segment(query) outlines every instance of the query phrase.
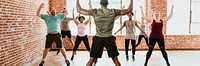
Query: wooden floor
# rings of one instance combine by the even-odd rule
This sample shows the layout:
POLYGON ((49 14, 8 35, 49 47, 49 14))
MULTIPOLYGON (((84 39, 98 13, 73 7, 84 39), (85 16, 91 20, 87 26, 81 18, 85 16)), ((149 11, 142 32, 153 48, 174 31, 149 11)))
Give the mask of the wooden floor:
MULTIPOLYGON (((171 64, 171 66, 200 66, 200 51, 166 51, 168 52, 168 56, 171 64)), ((136 61, 132 61, 131 57, 128 58, 131 60, 127 61, 126 61, 125 57, 125 53, 124 51, 120 51, 119 60, 120 61, 122 66, 143 66, 146 54, 147 51, 136 51, 135 60, 136 61)), ((50 51, 46 59, 44 66, 66 66, 64 59, 61 53, 58 55, 56 55, 56 51, 50 51)), ((85 51, 77 51, 77 55, 75 56, 73 61, 69 61, 71 62, 71 65, 69 66, 85 66, 87 62, 89 59, 89 52, 85 51)), ((149 62, 148 66, 168 66, 165 63, 165 62, 160 51, 154 51, 149 61, 149 62)), ((107 53, 105 50, 101 59, 98 59, 96 66, 114 66, 114 64, 110 58, 108 58, 107 53)), ((38 66, 41 60, 41 57, 39 57, 37 58, 31 62, 23 65, 21 66, 38 66)), ((67 51, 68 60, 71 56, 71 51, 67 51)), ((131 55, 131 53, 129 50, 129 55, 131 55)))

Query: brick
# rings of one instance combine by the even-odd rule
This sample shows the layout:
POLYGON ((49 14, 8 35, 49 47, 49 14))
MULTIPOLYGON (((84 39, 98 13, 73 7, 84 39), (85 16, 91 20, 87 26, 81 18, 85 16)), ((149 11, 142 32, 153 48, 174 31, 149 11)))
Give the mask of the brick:
MULTIPOLYGON (((48 0, 22 0, 13 0, 15 1, 9 0, 1 0, 0 3, 0 35, 1 33, 0 40, 0 62, 0 66, 20 66, 22 63, 30 61, 33 58, 42 53, 41 49, 42 51, 44 49, 45 39, 45 34, 46 28, 40 30, 41 26, 46 26, 45 22, 37 17, 35 15, 37 8, 38 10, 39 3, 40 5, 43 1, 46 5, 48 2, 48 0), (38 47, 36 50, 35 47, 38 47), (28 43, 33 43, 31 44, 28 43), (36 54, 33 53, 38 53, 36 54), (31 25, 33 26, 30 26, 31 25), (27 56, 24 56, 25 55, 27 56), (26 58, 28 59, 25 59, 26 58)), ((42 8, 42 13, 46 13, 46 11, 50 8, 46 7, 43 10, 42 8)))

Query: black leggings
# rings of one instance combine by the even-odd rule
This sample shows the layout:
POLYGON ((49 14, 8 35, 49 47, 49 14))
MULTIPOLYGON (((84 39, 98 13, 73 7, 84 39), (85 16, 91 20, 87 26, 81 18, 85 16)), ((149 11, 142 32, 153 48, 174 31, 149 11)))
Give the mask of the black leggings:
POLYGON ((147 45, 148 45, 148 38, 147 38, 143 35, 139 35, 137 44, 135 45, 135 49, 140 43, 142 38, 144 38, 147 45))
POLYGON ((134 57, 135 53, 135 45, 136 41, 131 39, 127 39, 125 39, 125 54, 128 55, 129 42, 131 40, 132 48, 132 54, 134 57))
POLYGON ((167 63, 169 62, 168 59, 167 53, 166 53, 165 49, 165 45, 164 38, 159 39, 149 38, 150 43, 148 43, 152 46, 149 46, 149 49, 146 55, 146 61, 147 63, 151 55, 153 50, 156 43, 157 42, 159 46, 161 51, 164 58, 167 63))
POLYGON ((81 37, 77 35, 75 42, 75 47, 74 45, 73 51, 76 51, 79 46, 82 40, 84 43, 84 44, 88 51, 90 51, 89 41, 87 35, 82 37, 81 37))

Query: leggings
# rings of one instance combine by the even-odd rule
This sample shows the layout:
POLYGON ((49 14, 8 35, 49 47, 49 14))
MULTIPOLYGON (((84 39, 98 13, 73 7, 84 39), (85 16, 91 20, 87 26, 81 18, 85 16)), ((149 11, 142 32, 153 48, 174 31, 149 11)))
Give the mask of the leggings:
POLYGON ((151 47, 149 45, 149 49, 146 55, 146 62, 148 62, 148 61, 151 56, 153 50, 156 43, 157 42, 159 46, 161 51, 164 58, 167 63, 169 62, 168 59, 167 52, 166 54, 165 47, 164 38, 157 39, 153 38, 149 38, 150 43, 151 47))
POLYGON ((131 39, 127 39, 125 39, 125 54, 128 55, 129 42, 131 40, 132 48, 132 54, 134 57, 135 53, 135 45, 136 41, 131 39))
POLYGON ((135 45, 135 49, 140 43, 142 38, 144 38, 147 45, 148 45, 148 38, 147 38, 143 35, 139 35, 137 44, 135 45))
POLYGON ((76 51, 79 46, 81 42, 82 40, 84 44, 88 51, 90 51, 89 41, 87 35, 82 37, 81 37, 77 35, 75 42, 75 47, 74 45, 73 51, 76 51))

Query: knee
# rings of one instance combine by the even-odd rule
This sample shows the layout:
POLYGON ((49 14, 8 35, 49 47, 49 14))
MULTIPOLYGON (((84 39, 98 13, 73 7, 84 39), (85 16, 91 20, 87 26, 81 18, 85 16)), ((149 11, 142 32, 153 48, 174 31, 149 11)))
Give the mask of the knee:
POLYGON ((96 59, 97 61, 97 58, 91 57, 90 60, 94 62, 96 59))

